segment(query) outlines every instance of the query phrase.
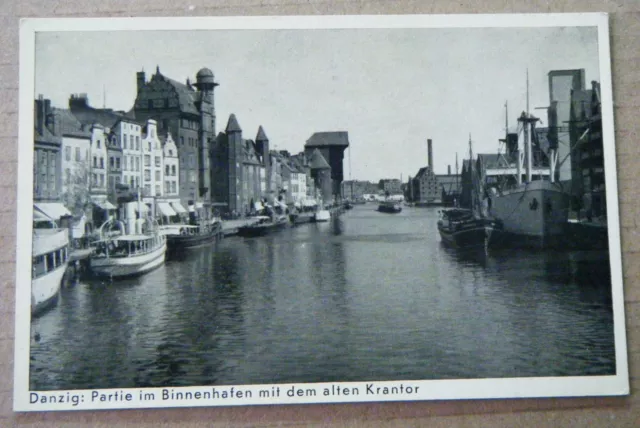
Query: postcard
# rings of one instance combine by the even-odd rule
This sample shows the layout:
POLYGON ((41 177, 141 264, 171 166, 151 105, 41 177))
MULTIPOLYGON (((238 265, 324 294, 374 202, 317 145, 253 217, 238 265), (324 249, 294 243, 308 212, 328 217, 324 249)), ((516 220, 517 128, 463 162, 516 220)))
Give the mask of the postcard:
POLYGON ((615 153, 608 15, 574 14, 25 19, 21 22, 20 99, 14 411, 41 411, 542 397, 616 396, 629 394, 615 153))

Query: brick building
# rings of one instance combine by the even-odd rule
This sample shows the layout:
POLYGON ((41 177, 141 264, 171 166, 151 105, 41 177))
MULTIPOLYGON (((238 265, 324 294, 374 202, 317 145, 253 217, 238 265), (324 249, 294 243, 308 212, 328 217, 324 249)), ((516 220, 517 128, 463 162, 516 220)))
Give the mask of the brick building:
POLYGON ((208 215, 211 204, 211 146, 216 135, 216 118, 214 98, 214 90, 218 85, 211 70, 204 68, 197 72, 195 85, 188 78, 184 84, 162 75, 158 67, 148 82, 144 71, 137 72, 137 95, 132 111, 138 121, 146 122, 149 118, 157 121, 158 132, 163 135, 170 133, 174 138, 178 146, 178 155, 180 168, 179 177, 179 196, 183 206, 199 202, 205 210, 201 214, 208 215))
MULTIPOLYGON (((342 200, 342 184, 344 177, 343 161, 344 157, 344 152, 349 146, 348 132, 340 131, 334 132, 318 132, 313 134, 305 143, 305 154, 311 159, 315 150, 319 151, 325 161, 330 166, 332 185, 332 199, 337 200, 342 200)), ((324 203, 330 203, 326 199, 324 203)))

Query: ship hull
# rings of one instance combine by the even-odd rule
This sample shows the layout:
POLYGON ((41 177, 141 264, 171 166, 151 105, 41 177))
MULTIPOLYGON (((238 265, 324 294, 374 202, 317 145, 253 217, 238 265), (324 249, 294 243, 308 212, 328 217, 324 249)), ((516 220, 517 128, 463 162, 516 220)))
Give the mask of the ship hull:
POLYGON ((492 244, 510 247, 514 246, 519 247, 546 248, 562 245, 568 220, 569 202, 569 195, 561 190, 560 185, 546 181, 534 181, 525 186, 491 197, 489 212, 490 216, 501 222, 501 230, 496 230, 497 236, 492 240, 492 244))
POLYGON ((110 258, 91 259, 91 271, 95 276, 118 278, 138 276, 148 272, 162 265, 165 261, 166 249, 167 249, 166 242, 164 242, 158 249, 143 255, 118 258, 114 257, 110 258))
POLYGON ((52 271, 43 276, 32 280, 31 291, 31 314, 34 315, 38 314, 52 306, 57 302, 62 280, 68 263, 64 263, 52 271))

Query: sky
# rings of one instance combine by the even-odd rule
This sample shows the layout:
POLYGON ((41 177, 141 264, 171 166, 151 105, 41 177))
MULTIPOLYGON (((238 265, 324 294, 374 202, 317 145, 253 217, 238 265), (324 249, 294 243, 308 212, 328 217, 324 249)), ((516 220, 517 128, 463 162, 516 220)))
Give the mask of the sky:
POLYGON ((193 82, 198 69, 211 68, 219 85, 215 91, 217 131, 224 131, 230 114, 235 113, 245 138, 254 139, 259 126, 263 126, 272 148, 297 153, 303 150, 305 142, 315 131, 345 131, 349 133, 350 148, 344 154, 345 179, 376 181, 383 178, 407 178, 427 164, 427 139, 433 139, 433 155, 436 173, 446 174, 448 164, 455 173, 456 153, 461 167, 463 158, 468 158, 470 134, 474 153, 498 153, 498 139, 504 137, 506 101, 510 128, 526 106, 526 75, 528 69, 531 112, 539 114, 544 127, 546 111, 532 109, 549 105, 547 73, 552 70, 585 69, 587 86, 591 80, 599 80, 597 27, 551 27, 547 28, 507 28, 240 30, 75 32, 41 32, 36 35, 35 70, 35 96, 41 94, 56 107, 67 108, 70 94, 87 92, 91 106, 127 110, 133 106, 136 94, 136 72, 144 70, 148 80, 158 67, 163 75, 184 83, 188 77, 193 82))

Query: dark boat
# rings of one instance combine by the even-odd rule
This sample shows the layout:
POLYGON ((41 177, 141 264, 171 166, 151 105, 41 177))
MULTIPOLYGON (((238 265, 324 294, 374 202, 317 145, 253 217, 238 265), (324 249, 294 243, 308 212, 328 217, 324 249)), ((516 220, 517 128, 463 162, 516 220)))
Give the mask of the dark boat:
POLYGON ((314 221, 314 214, 312 213, 296 213, 294 214, 290 214, 289 217, 291 224, 296 225, 310 223, 314 221))
POLYGON ((399 202, 391 201, 384 201, 379 203, 378 210, 379 212, 390 213, 399 213, 402 211, 402 207, 399 202))
POLYGON ((285 216, 280 216, 273 219, 271 217, 263 216, 259 216, 256 223, 238 228, 238 236, 245 237, 254 237, 263 236, 278 230, 285 229, 289 222, 289 219, 285 216))
POLYGON ((169 251, 177 251, 205 246, 215 241, 221 235, 222 229, 222 224, 218 221, 209 224, 195 225, 176 225, 177 233, 166 233, 167 243, 167 247, 169 251))
POLYGON ((441 218, 437 224, 440 235, 444 243, 456 248, 487 248, 489 244, 493 231, 499 228, 499 223, 491 219, 477 218, 472 211, 467 209, 454 208, 441 211, 441 218))

